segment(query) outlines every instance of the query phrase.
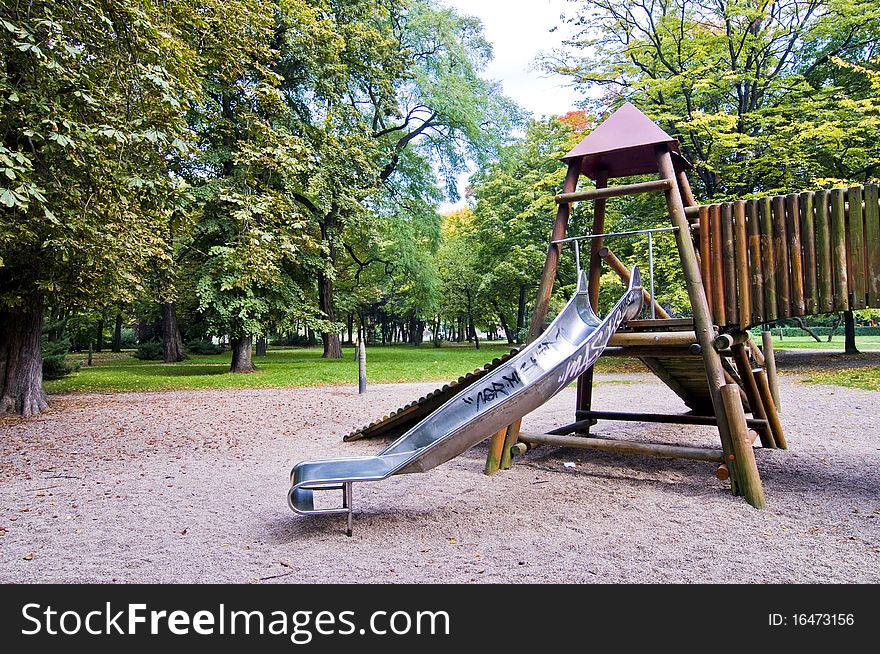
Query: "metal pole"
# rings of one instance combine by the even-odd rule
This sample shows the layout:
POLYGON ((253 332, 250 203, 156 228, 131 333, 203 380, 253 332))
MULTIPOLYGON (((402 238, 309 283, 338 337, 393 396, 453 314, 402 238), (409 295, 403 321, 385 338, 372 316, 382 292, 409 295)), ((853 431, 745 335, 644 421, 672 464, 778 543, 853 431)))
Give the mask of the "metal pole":
POLYGON ((552 244, 564 244, 570 242, 608 237, 632 235, 648 233, 671 232, 678 231, 679 226, 672 226, 672 227, 644 229, 640 230, 633 230, 617 232, 591 234, 580 236, 564 238, 551 241, 552 244))
POLYGON ((366 391, 366 356, 364 340, 364 332, 363 325, 361 325, 359 330, 358 345, 358 380, 359 394, 364 394, 366 391))
MULTIPOLYGON (((653 232, 649 231, 648 233, 649 251, 649 266, 650 288, 650 292, 652 300, 655 298, 654 279, 653 241, 653 232)), ((656 319, 656 315, 655 302, 651 301, 650 304, 651 319, 656 319)))
POLYGON ((580 250, 579 241, 574 241, 575 251, 575 255, 576 271, 578 280, 578 284, 580 281, 581 263, 580 254, 580 250))

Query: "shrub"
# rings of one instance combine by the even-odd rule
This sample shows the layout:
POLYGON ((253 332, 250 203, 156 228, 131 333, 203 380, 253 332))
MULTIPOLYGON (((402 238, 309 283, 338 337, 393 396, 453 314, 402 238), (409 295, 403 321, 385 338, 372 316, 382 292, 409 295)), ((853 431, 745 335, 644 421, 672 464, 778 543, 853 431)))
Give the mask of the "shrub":
POLYGON ((69 339, 49 341, 44 334, 42 341, 42 355, 43 359, 42 363, 43 375, 43 380, 55 380, 60 379, 79 370, 81 366, 79 362, 68 361, 66 358, 69 351, 70 343, 69 339))
POLYGON ((209 340, 194 340, 186 343, 186 347, 189 352, 199 355, 210 355, 221 354, 224 352, 224 348, 220 345, 216 344, 209 340))
POLYGON ((133 357, 143 360, 164 360, 164 352, 163 343, 160 341, 148 341, 139 345, 133 357))

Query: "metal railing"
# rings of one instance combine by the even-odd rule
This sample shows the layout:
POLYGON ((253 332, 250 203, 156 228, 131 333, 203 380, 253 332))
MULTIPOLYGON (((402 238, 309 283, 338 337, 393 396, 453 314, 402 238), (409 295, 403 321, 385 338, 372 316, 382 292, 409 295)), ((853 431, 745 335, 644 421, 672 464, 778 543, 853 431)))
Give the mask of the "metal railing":
POLYGON ((580 275, 581 269, 580 241, 600 238, 646 234, 648 235, 649 278, 651 302, 649 303, 651 316, 652 319, 656 319, 655 296, 653 246, 653 234, 663 232, 673 232, 678 230, 679 228, 675 226, 670 227, 654 228, 594 234, 572 237, 552 241, 551 243, 560 245, 570 243, 574 245, 576 269, 580 275))

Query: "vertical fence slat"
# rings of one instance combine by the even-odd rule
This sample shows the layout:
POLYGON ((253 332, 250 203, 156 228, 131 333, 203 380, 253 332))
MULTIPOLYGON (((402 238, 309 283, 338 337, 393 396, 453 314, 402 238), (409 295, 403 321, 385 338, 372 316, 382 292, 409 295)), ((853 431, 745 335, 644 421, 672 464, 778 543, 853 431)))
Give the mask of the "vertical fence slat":
POLYGON ((846 189, 840 188, 831 189, 830 199, 832 264, 833 268, 834 294, 834 310, 840 311, 849 309, 848 295, 847 250, 845 216, 846 189))
POLYGON ((874 184, 864 185, 864 215, 865 225, 867 302, 870 307, 880 307, 880 198, 878 192, 878 186, 874 184))
POLYGON ((803 253, 804 297, 806 314, 814 314, 819 312, 816 257, 816 241, 814 217, 814 192, 805 192, 800 194, 801 245, 803 253))
POLYGON ((818 289, 819 303, 817 308, 819 312, 827 313, 834 310, 834 288, 833 257, 831 239, 831 230, 829 213, 830 193, 826 190, 816 192, 814 200, 818 289))
POLYGON ((786 229, 785 206, 785 196, 773 196, 772 201, 773 224, 775 244, 777 307, 779 318, 787 318, 791 316, 791 285, 789 275, 788 234, 786 229))
POLYGON ((737 300, 736 273, 734 253, 734 240, 732 206, 731 202, 726 202, 721 205, 721 220, 724 257, 722 257, 726 324, 737 322, 737 300))
POLYGON ((790 265, 790 294, 791 316, 801 316, 805 315, 803 261, 801 246, 800 219, 800 199, 798 194, 790 194, 785 197, 787 239, 790 265))
POLYGON ((776 278, 775 242, 770 198, 766 197, 759 200, 760 229, 761 249, 765 291, 764 298, 764 304, 765 320, 774 322, 779 316, 777 305, 776 278))
POLYGON ((699 241, 701 272, 702 281, 710 311, 714 317, 714 300, 712 288, 712 258, 710 235, 709 207, 702 204, 699 208, 698 220, 699 228, 699 241))
POLYGON ((861 309, 866 307, 865 254, 864 225, 862 203, 862 187, 858 186, 848 189, 849 215, 848 226, 850 267, 848 271, 852 282, 852 309, 861 309))
POLYGON ((751 301, 752 307, 751 324, 756 325, 764 322, 764 288, 763 269, 761 251, 761 241, 758 212, 758 199, 751 199, 746 202, 746 220, 748 235, 748 244, 749 266, 751 274, 751 301))
POLYGON ((733 211, 735 251, 735 265, 738 305, 738 322, 741 330, 751 324, 751 317, 752 313, 747 229, 746 222, 746 203, 740 199, 733 203, 733 211))
POLYGON ((723 257, 723 252, 721 221, 721 205, 715 203, 709 207, 710 227, 712 258, 713 317, 717 326, 726 324, 725 304, 722 261, 723 257))

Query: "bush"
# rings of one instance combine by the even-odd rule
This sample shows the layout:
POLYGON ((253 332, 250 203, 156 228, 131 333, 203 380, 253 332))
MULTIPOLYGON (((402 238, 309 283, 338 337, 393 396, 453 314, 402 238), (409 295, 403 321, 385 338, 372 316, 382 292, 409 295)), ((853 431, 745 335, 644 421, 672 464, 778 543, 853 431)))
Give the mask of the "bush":
POLYGON ((164 349, 162 341, 149 341, 139 345, 133 357, 143 360, 164 360, 164 349))
POLYGON ((42 363, 43 375, 43 380, 57 380, 80 370, 80 362, 67 361, 66 357, 69 351, 70 341, 68 339, 49 341, 44 334, 42 342, 42 355, 43 359, 42 363))
POLYGON ((220 345, 216 344, 209 340, 194 340, 186 343, 187 350, 193 354, 202 355, 212 355, 221 354, 224 352, 224 348, 220 345))
POLYGON ((134 329, 127 327, 123 327, 121 333, 121 348, 125 349, 129 349, 137 347, 137 341, 134 334, 134 329))
POLYGON ((306 347, 308 346, 308 337, 304 334, 292 334, 290 335, 286 335, 274 337, 270 340, 270 344, 276 346, 283 346, 306 347))

